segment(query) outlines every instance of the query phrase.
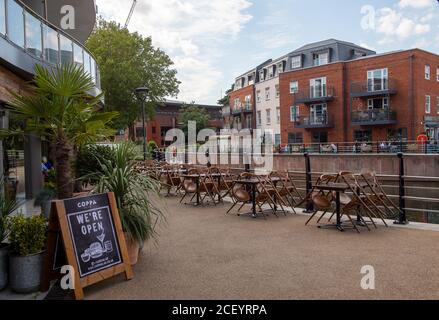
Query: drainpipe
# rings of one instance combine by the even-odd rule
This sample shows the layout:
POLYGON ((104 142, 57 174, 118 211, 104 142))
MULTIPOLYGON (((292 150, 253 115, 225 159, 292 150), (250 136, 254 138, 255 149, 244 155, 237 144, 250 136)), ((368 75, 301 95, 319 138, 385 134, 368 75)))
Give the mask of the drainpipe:
POLYGON ((415 139, 415 129, 417 121, 414 103, 414 74, 413 76, 414 70, 413 66, 414 60, 414 56, 412 53, 409 58, 409 108, 411 116, 410 124, 411 130, 410 140, 414 141, 415 139))

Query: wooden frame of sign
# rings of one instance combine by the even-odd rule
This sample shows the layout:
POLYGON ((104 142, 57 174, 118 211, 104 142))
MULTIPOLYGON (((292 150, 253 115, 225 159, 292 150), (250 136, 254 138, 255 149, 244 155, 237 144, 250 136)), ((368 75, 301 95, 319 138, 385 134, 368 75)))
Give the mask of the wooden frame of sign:
POLYGON ((56 201, 52 202, 52 208, 49 223, 49 231, 46 256, 42 278, 41 291, 46 292, 49 287, 50 280, 61 277, 59 270, 61 266, 58 258, 62 252, 59 244, 63 243, 65 258, 66 264, 72 266, 74 270, 74 293, 75 299, 84 299, 83 288, 112 277, 121 273, 125 273, 126 280, 133 279, 133 274, 115 198, 114 193, 102 194, 56 201))

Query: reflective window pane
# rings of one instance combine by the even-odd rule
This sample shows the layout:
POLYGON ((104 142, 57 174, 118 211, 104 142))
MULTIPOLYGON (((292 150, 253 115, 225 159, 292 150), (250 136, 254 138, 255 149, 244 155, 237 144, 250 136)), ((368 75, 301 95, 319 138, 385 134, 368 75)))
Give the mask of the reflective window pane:
POLYGON ((61 59, 61 63, 64 64, 68 64, 73 62, 73 42, 66 37, 60 34, 60 39, 61 59))
POLYGON ((90 56, 85 50, 84 53, 84 67, 85 73, 86 71, 89 75, 91 73, 90 60, 90 56))
POLYGON ((53 29, 46 25, 43 26, 44 50, 44 56, 45 60, 51 63, 55 64, 59 62, 58 57, 59 48, 58 43, 58 33, 53 29))
POLYGON ((12 0, 9 0, 7 9, 8 13, 8 38, 13 42, 21 47, 24 47, 24 23, 23 8, 16 2, 12 0))
POLYGON ((5 9, 5 0, 0 0, 0 33, 5 34, 6 32, 6 26, 5 9))
POLYGON ((74 43, 74 63, 78 65, 83 65, 83 50, 78 44, 74 43))
POLYGON ((35 17, 28 12, 25 13, 26 29, 26 51, 39 58, 41 57, 42 53, 41 22, 35 17))

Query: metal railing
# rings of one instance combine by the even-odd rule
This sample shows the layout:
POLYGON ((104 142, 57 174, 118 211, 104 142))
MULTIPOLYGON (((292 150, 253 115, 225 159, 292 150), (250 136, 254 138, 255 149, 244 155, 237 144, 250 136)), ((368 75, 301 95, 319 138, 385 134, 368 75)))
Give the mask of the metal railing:
POLYGON ((378 79, 381 81, 374 81, 372 80, 361 82, 352 83, 351 85, 350 92, 352 97, 360 96, 364 96, 384 94, 393 94, 397 92, 397 82, 393 79, 378 79))
POLYGON ((416 141, 399 140, 401 141, 359 142, 352 142, 316 143, 304 143, 284 144, 279 146, 275 151, 281 154, 295 154, 299 153, 324 154, 379 154, 383 153, 394 154, 401 152, 405 153, 420 154, 439 154, 439 142, 435 141, 431 141, 426 143, 420 143, 416 141))
POLYGON ((302 90, 294 94, 295 99, 295 103, 307 103, 316 102, 329 101, 333 99, 334 97, 334 88, 331 86, 326 86, 316 87, 314 88, 316 89, 302 90))
POLYGON ((324 116, 323 115, 319 116, 312 116, 306 117, 300 118, 302 117, 297 117, 297 122, 296 120, 295 127, 298 128, 324 128, 331 127, 333 126, 333 122, 331 121, 331 117, 328 115, 324 116))
POLYGON ((396 112, 388 110, 366 110, 362 111, 351 111, 351 123, 354 124, 364 125, 369 124, 387 124, 396 122, 396 112))

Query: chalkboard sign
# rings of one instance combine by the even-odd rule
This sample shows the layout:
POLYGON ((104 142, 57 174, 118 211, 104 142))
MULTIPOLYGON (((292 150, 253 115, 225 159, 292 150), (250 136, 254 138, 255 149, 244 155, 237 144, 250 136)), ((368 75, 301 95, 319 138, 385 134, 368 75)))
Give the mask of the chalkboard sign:
POLYGON ((106 279, 120 273, 125 273, 127 280, 133 277, 119 215, 113 193, 108 193, 64 200, 65 201, 55 201, 52 206, 52 211, 49 223, 49 232, 45 267, 46 271, 43 275, 42 291, 48 291, 49 281, 55 277, 59 277, 56 272, 62 262, 66 260, 68 265, 73 266, 75 273, 75 298, 80 299, 84 298, 82 288, 106 279), (65 255, 60 252, 60 237, 62 241, 65 255))
POLYGON ((79 268, 79 274, 81 278, 116 265, 122 263, 122 258, 120 252, 107 193, 90 197, 66 200, 64 204, 66 212, 69 229, 73 244, 75 258, 79 268))

